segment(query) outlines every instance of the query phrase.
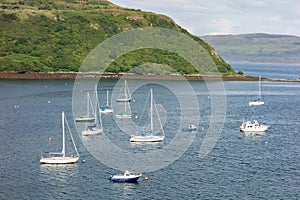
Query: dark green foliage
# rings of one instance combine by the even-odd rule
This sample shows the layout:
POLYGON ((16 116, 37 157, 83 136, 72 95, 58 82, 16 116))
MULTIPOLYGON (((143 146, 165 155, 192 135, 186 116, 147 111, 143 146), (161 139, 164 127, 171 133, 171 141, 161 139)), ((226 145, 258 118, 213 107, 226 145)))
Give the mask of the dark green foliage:
POLYGON ((18 19, 16 15, 14 14, 9 14, 3 13, 1 16, 1 21, 8 23, 18 19))
POLYGON ((240 71, 238 71, 237 74, 240 75, 244 75, 244 72, 240 71))
POLYGON ((107 70, 109 72, 119 73, 120 72, 127 72, 139 66, 150 63, 157 63, 167 66, 169 66, 172 70, 173 68, 172 72, 176 72, 182 74, 195 74, 199 73, 195 67, 181 57, 173 53, 157 49, 143 49, 139 50, 133 51, 125 55, 120 57, 114 62, 113 62, 107 70))
MULTIPOLYGON (((85 3, 75 0, 56 1, 42 0, 37 1, 33 0, 20 0, 19 2, 10 0, 4 0, 0 14, 0 71, 12 71, 21 72, 32 71, 36 72, 49 71, 78 71, 81 64, 90 51, 103 41, 108 38, 125 30, 150 26, 157 27, 168 28, 185 33, 200 43, 207 51, 211 55, 212 48, 197 37, 191 35, 185 30, 176 25, 171 19, 165 16, 152 13, 143 12, 139 10, 121 8, 108 2, 96 1, 92 1, 85 3), (13 11, 18 8, 18 12, 13 11)), ((189 63, 175 54, 155 49, 141 49, 143 50, 134 51, 118 58, 113 53, 110 57, 115 60, 107 70, 111 72, 126 72, 132 70, 134 67, 149 63, 157 63, 157 67, 169 66, 182 74, 198 73, 196 69, 189 63)), ((212 57, 221 72, 225 74, 229 74, 234 73, 230 66, 226 64, 222 58, 213 55, 212 57)))

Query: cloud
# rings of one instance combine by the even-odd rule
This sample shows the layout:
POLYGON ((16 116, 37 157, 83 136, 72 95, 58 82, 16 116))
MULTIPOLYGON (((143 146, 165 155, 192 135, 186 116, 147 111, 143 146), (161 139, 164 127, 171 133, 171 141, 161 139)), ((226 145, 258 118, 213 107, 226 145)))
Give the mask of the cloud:
POLYGON ((208 26, 208 27, 212 32, 209 34, 229 34, 233 32, 234 30, 238 25, 237 23, 228 19, 223 18, 221 19, 212 20, 208 26))
POLYGON ((196 35, 201 35, 213 33, 226 34, 235 34, 246 33, 263 32, 285 34, 300 34, 300 23, 298 19, 300 19, 300 5, 298 0, 222 0, 224 1, 216 0, 205 1, 195 0, 115 0, 111 0, 115 3, 126 7, 139 9, 167 15, 173 19, 181 26, 196 35))
POLYGON ((264 7, 268 4, 263 0, 259 0, 243 1, 232 0, 228 3, 232 6, 238 7, 240 8, 244 7, 245 8, 249 8, 253 7, 255 8, 264 7))

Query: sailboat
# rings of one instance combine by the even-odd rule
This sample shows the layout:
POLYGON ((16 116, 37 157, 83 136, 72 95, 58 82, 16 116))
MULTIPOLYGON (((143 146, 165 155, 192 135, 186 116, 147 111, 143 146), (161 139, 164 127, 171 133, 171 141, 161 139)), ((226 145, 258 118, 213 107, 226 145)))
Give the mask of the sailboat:
POLYGON ((119 119, 128 119, 132 118, 132 114, 131 112, 130 103, 125 101, 124 102, 124 111, 122 111, 116 114, 115 117, 119 119))
POLYGON ((153 135, 153 104, 155 105, 154 103, 153 96, 153 92, 151 87, 150 92, 150 130, 144 131, 141 134, 137 135, 132 135, 130 139, 130 142, 159 142, 163 141, 165 137, 164 135, 164 131, 160 120, 156 106, 155 107, 154 105, 155 109, 157 115, 163 135, 153 135))
POLYGON ((259 85, 258 98, 254 100, 250 101, 249 102, 249 106, 255 106, 264 105, 264 101, 261 100, 261 76, 259 76, 259 85))
POLYGON ((124 82, 124 96, 119 97, 116 101, 119 102, 130 102, 132 100, 129 89, 126 79, 124 82))
POLYGON ((87 106, 86 115, 84 116, 82 116, 75 118, 76 123, 77 122, 87 122, 94 121, 95 119, 95 117, 93 117, 89 116, 90 111, 90 107, 89 107, 91 103, 91 101, 90 96, 88 91, 87 94, 87 103, 86 101, 87 106))
POLYGON ((62 130, 63 138, 62 151, 60 152, 49 152, 49 155, 46 157, 41 156, 40 163, 43 164, 69 164, 77 162, 79 158, 79 154, 74 141, 73 137, 66 119, 65 116, 64 112, 62 112, 62 130), (72 143, 75 150, 76 154, 75 156, 66 156, 66 147, 65 130, 65 120, 70 134, 72 143))
POLYGON ((95 113, 94 112, 95 118, 95 123, 91 124, 92 125, 87 125, 87 126, 86 130, 82 131, 82 135, 84 136, 88 136, 97 135, 101 133, 103 133, 102 121, 101 114, 100 112, 99 115, 99 122, 100 126, 98 129, 97 124, 97 111, 99 107, 99 103, 97 89, 97 84, 95 87, 95 95, 96 105, 96 109, 94 109, 95 113))
POLYGON ((113 112, 113 110, 111 106, 109 106, 108 97, 109 92, 107 89, 106 102, 106 106, 101 106, 99 110, 100 113, 104 114, 108 114, 113 112))

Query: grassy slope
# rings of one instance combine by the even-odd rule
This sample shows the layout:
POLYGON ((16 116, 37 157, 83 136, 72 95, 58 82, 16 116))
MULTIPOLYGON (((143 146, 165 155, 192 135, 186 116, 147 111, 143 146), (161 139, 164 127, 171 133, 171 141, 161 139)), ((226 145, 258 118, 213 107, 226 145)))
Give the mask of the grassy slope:
MULTIPOLYGON (((199 42, 207 51, 211 55, 214 50, 211 46, 196 37, 191 35, 183 29, 177 25, 169 18, 165 16, 138 10, 122 8, 109 2, 103 1, 84 3, 80 3, 75 0, 55 1, 39 0, 41 1, 27 0, 4 0, 0 5, 0 44, 0 71, 12 71, 23 72, 32 71, 36 72, 45 71, 77 71, 82 61, 95 46, 106 39, 125 30, 142 27, 150 27, 148 26, 168 28, 185 33, 199 42)), ((169 65, 177 69, 179 72, 184 74, 197 73, 191 65, 181 58, 168 52, 163 52, 159 50, 143 49, 145 50, 136 51, 117 59, 110 67, 110 71, 115 72, 127 71, 135 65, 151 62, 155 62, 164 65, 169 65)), ((214 54, 213 59, 221 72, 225 74, 234 74, 232 68, 220 57, 214 54)))

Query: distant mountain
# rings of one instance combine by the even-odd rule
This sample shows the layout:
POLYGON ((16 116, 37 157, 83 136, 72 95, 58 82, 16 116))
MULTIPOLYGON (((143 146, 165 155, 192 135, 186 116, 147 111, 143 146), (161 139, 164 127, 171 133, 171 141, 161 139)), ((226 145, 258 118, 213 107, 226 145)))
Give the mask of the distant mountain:
POLYGON ((300 64, 300 37, 289 35, 282 35, 266 34, 258 33, 256 34, 227 35, 211 35, 201 36, 200 38, 204 40, 213 46, 216 50, 216 52, 228 62, 232 61, 241 62, 245 61, 250 62, 260 62, 277 63, 281 63, 300 64))

